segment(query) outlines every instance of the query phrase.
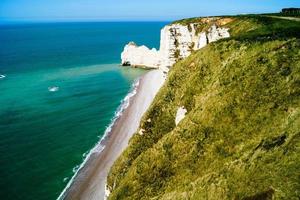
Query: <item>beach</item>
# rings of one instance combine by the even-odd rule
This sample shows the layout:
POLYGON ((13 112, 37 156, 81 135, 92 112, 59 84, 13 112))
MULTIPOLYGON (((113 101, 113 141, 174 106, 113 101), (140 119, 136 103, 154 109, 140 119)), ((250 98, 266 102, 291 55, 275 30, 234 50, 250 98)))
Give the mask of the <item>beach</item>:
POLYGON ((136 89, 136 93, 129 100, 129 105, 122 113, 122 114, 114 123, 111 130, 101 142, 101 146, 105 148, 101 151, 95 151, 90 154, 88 159, 84 165, 78 172, 74 179, 73 179, 59 198, 60 199, 74 200, 78 199, 89 200, 99 200, 104 199, 105 193, 106 178, 112 165, 122 152, 127 146, 129 140, 137 130, 141 119, 143 115, 151 104, 155 96, 165 80, 164 73, 160 70, 152 70, 139 78, 139 83, 136 89))

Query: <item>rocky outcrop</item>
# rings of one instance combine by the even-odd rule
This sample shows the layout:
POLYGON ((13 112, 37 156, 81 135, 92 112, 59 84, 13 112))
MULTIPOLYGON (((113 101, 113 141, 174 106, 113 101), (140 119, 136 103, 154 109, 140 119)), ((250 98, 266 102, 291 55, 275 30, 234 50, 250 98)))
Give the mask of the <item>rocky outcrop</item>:
POLYGON ((230 37, 230 35, 227 28, 220 27, 215 23, 210 24, 212 19, 204 19, 207 21, 196 23, 192 23, 187 25, 183 25, 179 23, 171 24, 164 27, 161 32, 160 48, 158 52, 156 49, 150 49, 145 46, 138 46, 133 42, 131 42, 125 46, 124 50, 121 55, 122 65, 138 66, 154 68, 170 67, 179 60, 188 57, 192 51, 202 48, 211 42, 214 42, 220 39, 230 37), (209 25, 207 30, 200 28, 204 25, 209 25))
POLYGON ((141 67, 158 68, 161 64, 161 59, 159 51, 158 51, 154 48, 150 50, 150 49, 143 45, 144 46, 138 46, 133 42, 131 42, 125 46, 124 50, 121 55, 122 63, 122 65, 126 66, 141 67))
POLYGON ((106 183, 105 186, 105 191, 104 198, 102 199, 107 200, 108 199, 110 194, 111 194, 111 192, 108 185, 106 183))
POLYGON ((179 107, 176 114, 176 115, 175 121, 176 127, 183 118, 184 120, 185 114, 186 116, 187 111, 184 106, 180 107, 179 107))
POLYGON ((211 26, 207 34, 207 39, 209 43, 214 42, 218 40, 223 38, 227 38, 231 36, 230 35, 227 28, 219 28, 215 25, 211 26))

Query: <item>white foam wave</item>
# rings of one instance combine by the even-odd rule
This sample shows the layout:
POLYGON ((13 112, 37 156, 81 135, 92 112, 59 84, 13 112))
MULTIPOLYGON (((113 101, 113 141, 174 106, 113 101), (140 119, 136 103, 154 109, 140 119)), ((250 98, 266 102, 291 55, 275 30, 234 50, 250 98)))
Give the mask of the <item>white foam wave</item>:
POLYGON ((6 76, 1 74, 0 75, 0 79, 4 79, 6 76))
POLYGON ((86 153, 83 153, 82 157, 85 158, 88 154, 88 152, 84 152, 86 153))
POLYGON ((74 173, 78 170, 80 166, 78 165, 76 166, 72 169, 72 172, 74 173))
POLYGON ((121 101, 120 105, 115 112, 115 114, 110 123, 109 126, 107 126, 105 131, 104 134, 99 141, 88 153, 84 153, 83 156, 84 159, 80 166, 77 166, 73 168, 73 172, 74 174, 66 186, 57 199, 57 200, 61 200, 64 199, 66 191, 69 189, 73 182, 76 177, 80 171, 85 165, 88 161, 92 154, 95 153, 99 154, 100 153, 104 150, 105 146, 103 142, 111 131, 113 126, 119 117, 122 116, 123 112, 130 104, 130 99, 134 96, 136 95, 138 86, 139 86, 139 79, 137 79, 133 84, 130 91, 125 98, 121 101))
POLYGON ((55 86, 51 86, 53 87, 48 87, 49 92, 55 92, 59 90, 59 87, 55 86))

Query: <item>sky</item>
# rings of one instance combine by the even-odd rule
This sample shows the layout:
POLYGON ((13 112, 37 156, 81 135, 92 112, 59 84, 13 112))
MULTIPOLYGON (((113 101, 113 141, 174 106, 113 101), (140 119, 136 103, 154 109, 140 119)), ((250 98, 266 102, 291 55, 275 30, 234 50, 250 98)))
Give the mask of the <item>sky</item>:
POLYGON ((227 15, 254 13, 259 13, 278 12, 285 7, 300 7, 300 0, 145 0, 147 1, 139 0, 0 0, 0 21, 167 21, 189 17, 204 16, 227 15))

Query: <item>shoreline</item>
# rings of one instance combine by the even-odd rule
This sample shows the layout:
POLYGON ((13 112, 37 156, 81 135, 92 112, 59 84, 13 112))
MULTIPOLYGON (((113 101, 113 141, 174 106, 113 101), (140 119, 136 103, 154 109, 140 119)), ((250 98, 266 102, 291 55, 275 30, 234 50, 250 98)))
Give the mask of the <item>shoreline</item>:
POLYGON ((95 152, 93 148, 90 154, 78 171, 71 180, 58 198, 59 199, 73 200, 77 199, 90 200, 99 200, 104 199, 105 193, 106 178, 112 165, 121 154, 128 144, 128 141, 137 130, 143 115, 151 104, 155 96, 165 80, 164 73, 160 70, 151 70, 138 79, 138 85, 132 89, 129 94, 124 98, 129 97, 128 106, 123 111, 119 117, 117 116, 116 120, 112 122, 112 126, 108 128, 107 134, 103 136, 103 138, 94 148, 103 148, 95 152))

